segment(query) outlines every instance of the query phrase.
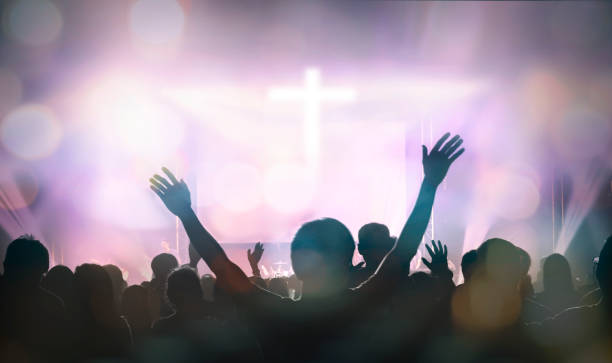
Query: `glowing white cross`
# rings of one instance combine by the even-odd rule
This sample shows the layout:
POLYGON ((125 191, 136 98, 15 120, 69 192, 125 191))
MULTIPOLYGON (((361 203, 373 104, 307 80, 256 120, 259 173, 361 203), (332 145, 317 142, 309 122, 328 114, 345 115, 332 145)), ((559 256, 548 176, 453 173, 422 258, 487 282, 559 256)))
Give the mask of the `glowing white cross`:
POLYGON ((274 88, 268 91, 268 98, 274 101, 303 100, 304 104, 303 135, 303 139, 306 161, 311 165, 316 165, 318 159, 319 149, 319 130, 320 108, 321 102, 326 101, 349 102, 354 101, 356 93, 354 89, 350 88, 322 88, 320 71, 316 68, 308 68, 305 72, 304 88, 274 88))

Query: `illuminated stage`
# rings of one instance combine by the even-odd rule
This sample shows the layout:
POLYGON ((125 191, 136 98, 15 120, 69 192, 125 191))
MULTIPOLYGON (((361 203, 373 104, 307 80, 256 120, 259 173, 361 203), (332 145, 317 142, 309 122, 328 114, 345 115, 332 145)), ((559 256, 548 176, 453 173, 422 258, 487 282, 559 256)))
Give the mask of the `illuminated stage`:
MULTIPOLYGON (((150 278, 149 262, 155 254, 168 251, 187 261, 187 236, 148 188, 147 178, 165 165, 185 179, 191 190, 193 206, 208 228, 247 272, 246 247, 258 241, 265 242, 264 268, 288 273, 288 243, 303 221, 330 216, 345 222, 355 237, 361 225, 374 221, 387 224, 393 234, 398 234, 414 201, 421 178, 421 144, 429 145, 445 132, 460 133, 467 149, 442 186, 426 236, 447 242, 451 258, 457 265, 461 254, 490 237, 503 237, 528 251, 535 261, 552 252, 565 252, 594 206, 601 205, 599 216, 609 212, 610 169, 612 69, 591 60, 608 45, 604 30, 582 35, 580 23, 571 26, 573 39, 562 33, 577 12, 597 26, 598 6, 542 4, 472 4, 460 7, 451 3, 372 2, 359 4, 314 2, 287 5, 277 2, 238 5, 234 2, 162 1, 141 0, 104 6, 92 2, 74 8, 8 9, 21 17, 49 11, 45 31, 25 33, 10 25, 3 51, 11 55, 0 70, 2 155, 0 222, 10 236, 32 232, 49 246, 53 261, 71 266, 87 261, 119 264, 129 275, 130 283, 150 278), (553 14, 547 23, 533 18, 540 10, 553 14), (102 24, 93 14, 102 12, 110 21, 102 24), (523 31, 544 38, 512 36, 523 31)), ((591 219, 594 240, 611 232, 605 219, 591 219)), ((585 254, 600 247, 590 244, 585 254)))

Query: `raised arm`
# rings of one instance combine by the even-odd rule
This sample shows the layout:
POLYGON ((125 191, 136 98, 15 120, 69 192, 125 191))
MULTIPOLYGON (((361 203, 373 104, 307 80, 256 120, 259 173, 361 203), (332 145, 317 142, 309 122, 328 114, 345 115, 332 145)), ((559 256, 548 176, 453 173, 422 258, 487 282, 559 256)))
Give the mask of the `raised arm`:
POLYGON ((241 293, 254 288, 242 270, 229 259, 222 248, 212 235, 208 232, 200 222, 192 208, 189 189, 183 180, 178 181, 174 175, 166 168, 162 168, 168 179, 156 174, 150 180, 151 188, 160 198, 170 212, 179 217, 193 246, 198 253, 216 276, 222 287, 230 292, 241 293))
POLYGON ((247 257, 252 270, 253 276, 261 277, 260 271, 258 265, 258 264, 262 257, 264 250, 262 242, 257 242, 253 250, 249 249, 247 251, 247 257))
POLYGON ((458 134, 445 143, 451 134, 446 132, 437 142, 429 153, 426 146, 422 145, 422 160, 424 172, 424 176, 416 203, 400 234, 393 253, 399 259, 401 264, 406 272, 409 270, 410 262, 416 253, 429 222, 437 188, 444 179, 452 163, 464 152, 464 148, 458 149, 463 142, 458 134))
POLYGON ((384 258, 373 275, 358 287, 366 298, 373 298, 379 301, 384 301, 385 292, 392 291, 396 283, 409 272, 410 262, 415 255, 429 221, 436 191, 438 186, 444 179, 452 162, 464 152, 463 148, 458 150, 463 141, 458 135, 454 137, 444 144, 451 134, 447 133, 436 143, 430 153, 423 145, 423 157, 424 179, 415 205, 394 247, 384 258))

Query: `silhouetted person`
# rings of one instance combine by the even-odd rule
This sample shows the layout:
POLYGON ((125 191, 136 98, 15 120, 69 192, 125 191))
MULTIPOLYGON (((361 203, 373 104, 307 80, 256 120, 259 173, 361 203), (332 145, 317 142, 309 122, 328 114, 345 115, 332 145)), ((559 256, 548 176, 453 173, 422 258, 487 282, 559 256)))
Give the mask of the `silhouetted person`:
POLYGON ((44 276, 41 283, 41 286, 52 293, 61 298, 69 315, 74 314, 75 308, 76 306, 74 286, 74 274, 67 266, 61 265, 56 265, 50 269, 44 276))
POLYGON ((123 278, 123 274, 121 270, 118 266, 111 264, 107 264, 102 266, 109 276, 111 280, 113 292, 113 296, 117 310, 119 311, 121 308, 121 298, 124 290, 127 286, 127 282, 123 278))
POLYGON ((510 242, 499 238, 486 240, 477 250, 477 261, 470 279, 464 284, 456 288, 452 301, 452 316, 454 333, 467 343, 462 346, 463 351, 455 352, 457 359, 468 359, 472 361, 495 361, 503 358, 515 361, 538 361, 540 357, 537 350, 531 342, 528 335, 523 331, 521 317, 523 309, 523 293, 521 289, 526 273, 525 252, 510 242))
POLYGON ((470 250, 463 255, 461 262, 461 268, 464 280, 464 282, 468 282, 473 274, 473 271, 476 265, 477 257, 477 250, 470 250))
POLYGON ((171 272, 167 279, 167 298, 174 308, 175 312, 168 316, 161 318, 155 322, 153 327, 156 333, 176 333, 182 329, 190 322, 209 318, 211 314, 210 305, 203 298, 203 294, 199 279, 196 273, 192 269, 184 267, 171 272))
POLYGON ((0 361, 35 361, 63 361, 67 359, 67 349, 69 344, 66 314, 63 303, 60 298, 44 289, 40 285, 42 277, 49 267, 49 257, 47 249, 38 241, 31 236, 26 235, 18 238, 10 243, 7 248, 4 261, 4 274, 0 283, 0 323, 3 327, 0 331, 0 361))
POLYGON ((387 253, 392 249, 395 242, 395 238, 390 236, 389 228, 386 225, 378 223, 368 223, 360 228, 358 235, 358 243, 357 247, 359 252, 363 257, 366 266, 355 269, 352 284, 356 286, 363 282, 374 273, 387 253))
POLYGON ((82 264, 75 269, 75 286, 79 309, 76 325, 77 340, 74 347, 78 352, 78 358, 82 360, 98 358, 117 358, 126 356, 130 350, 132 339, 129 325, 125 319, 120 316, 116 308, 113 296, 112 284, 109 276, 102 266, 94 264, 82 264))
POLYGON ((542 346, 548 348, 551 355, 551 360, 561 360, 570 357, 577 362, 608 362, 612 360, 612 353, 609 349, 609 343, 612 336, 612 236, 609 236, 601 250, 596 270, 596 275, 602 294, 602 298, 597 304, 585 306, 569 308, 551 319, 547 319, 540 325, 531 325, 542 346))
POLYGON ((579 295, 575 290, 573 284, 570 266, 566 258, 559 254, 552 254, 545 259, 542 269, 543 283, 543 292, 536 294, 536 300, 540 303, 551 309, 555 315, 567 308, 577 306, 580 299, 579 295))
POLYGON ((134 340, 136 342, 140 341, 141 339, 149 336, 151 332, 152 322, 151 314, 149 310, 147 289, 138 285, 133 285, 126 288, 123 292, 121 303, 121 314, 129 323, 134 340))
POLYGON ((375 274, 356 289, 351 289, 352 258, 354 253, 355 243, 349 230, 338 220, 327 218, 313 221, 303 224, 295 235, 291 244, 291 257, 293 270, 298 278, 303 281, 302 298, 298 301, 281 298, 255 286, 238 266, 231 262, 219 244, 200 222, 192 208, 190 194, 184 181, 180 181, 167 169, 162 169, 169 179, 156 175, 150 179, 151 187, 171 212, 180 218, 192 244, 216 276, 218 285, 232 296, 252 330, 258 338, 267 360, 272 361, 294 360, 301 361, 365 358, 358 353, 364 348, 354 344, 354 329, 363 328, 361 324, 389 300, 402 278, 408 275, 411 260, 415 255, 429 220, 437 188, 443 180, 452 162, 463 153, 463 149, 458 150, 462 142, 458 135, 444 144, 450 135, 446 133, 429 152, 423 145, 423 164, 425 176, 414 209, 403 228, 393 249, 386 256, 375 274))
POLYGON ((168 316, 174 312, 166 298, 166 280, 171 271, 178 267, 178 261, 172 254, 162 253, 154 257, 151 263, 151 268, 153 273, 153 277, 149 283, 142 285, 148 288, 150 309, 154 321, 161 317, 168 316))
POLYGON ((170 273, 167 279, 167 289, 168 299, 174 308, 175 312, 169 316, 161 318, 153 324, 153 331, 156 335, 170 339, 171 344, 176 344, 174 354, 181 356, 188 355, 193 359, 212 361, 226 360, 230 361, 257 360, 260 355, 251 337, 249 347, 249 338, 245 335, 240 335, 238 327, 217 319, 212 314, 213 305, 204 300, 198 276, 192 268, 182 267, 170 273))
POLYGON ((547 307, 536 301, 534 289, 531 278, 528 272, 531 266, 531 258, 527 252, 521 248, 517 247, 519 253, 522 279, 520 280, 519 291, 522 298, 521 321, 524 323, 538 322, 554 315, 554 313, 547 307))

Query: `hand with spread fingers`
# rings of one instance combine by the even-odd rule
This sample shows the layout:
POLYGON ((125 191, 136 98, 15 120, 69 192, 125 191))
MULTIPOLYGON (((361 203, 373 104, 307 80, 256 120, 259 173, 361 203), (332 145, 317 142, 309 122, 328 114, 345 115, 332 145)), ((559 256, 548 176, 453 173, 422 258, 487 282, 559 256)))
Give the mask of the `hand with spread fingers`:
POLYGON ((462 144, 463 142, 459 135, 456 135, 447 142, 444 142, 450 137, 450 133, 445 133, 436 143, 429 153, 427 147, 423 145, 422 147, 423 169, 424 167, 425 180, 435 186, 439 185, 444 179, 448 171, 450 166, 465 150, 464 148, 458 149, 462 144))
POLYGON ((435 274, 440 273, 444 273, 448 272, 448 257, 447 246, 442 244, 440 241, 437 241, 437 246, 435 241, 431 241, 432 248, 429 247, 429 245, 425 245, 432 261, 428 261, 424 258, 422 258, 422 262, 435 274))
POLYGON ((263 245, 261 242, 257 242, 252 252, 251 249, 247 249, 247 258, 255 276, 256 276, 255 271, 259 272, 258 265, 262 257, 264 250, 263 245))
POLYGON ((178 181, 172 172, 170 172, 167 168, 163 167, 162 170, 166 175, 168 179, 156 174, 151 178, 149 180, 151 184, 150 187, 160 198, 170 212, 179 217, 190 211, 191 207, 190 192, 184 180, 178 181))

